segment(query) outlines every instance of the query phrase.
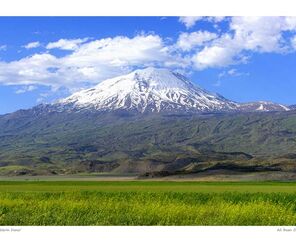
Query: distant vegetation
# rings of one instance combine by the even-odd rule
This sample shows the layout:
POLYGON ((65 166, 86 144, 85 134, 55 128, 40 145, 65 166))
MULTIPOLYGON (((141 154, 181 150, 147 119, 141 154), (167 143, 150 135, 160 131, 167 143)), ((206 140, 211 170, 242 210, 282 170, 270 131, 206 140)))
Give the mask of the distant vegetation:
POLYGON ((27 182, 0 182, 0 225, 296 225, 296 183, 229 183, 167 182, 27 182))
POLYGON ((191 114, 159 114, 141 115, 125 112, 101 113, 84 112, 72 113, 41 110, 37 107, 33 109, 0 116, 0 175, 28 175, 73 174, 83 172, 98 172, 135 173, 142 174, 146 172, 164 171, 182 173, 195 173, 218 170, 228 170, 238 172, 253 172, 262 171, 289 172, 294 173, 296 169, 296 111, 287 112, 233 113, 191 114))

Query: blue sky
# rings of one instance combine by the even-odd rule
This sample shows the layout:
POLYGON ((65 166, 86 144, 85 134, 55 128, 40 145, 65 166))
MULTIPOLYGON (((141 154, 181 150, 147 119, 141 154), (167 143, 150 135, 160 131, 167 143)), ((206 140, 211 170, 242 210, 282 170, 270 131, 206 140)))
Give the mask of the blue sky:
POLYGON ((179 71, 185 74, 196 83, 207 90, 218 93, 229 99, 240 102, 263 100, 278 102, 284 104, 296 104, 296 91, 296 18, 282 17, 234 17, 125 17, 1 17, 0 22, 0 114, 11 112, 19 109, 31 107, 43 102, 51 102, 83 88, 90 87, 107 78, 127 73, 135 69, 150 66, 157 66, 179 71))

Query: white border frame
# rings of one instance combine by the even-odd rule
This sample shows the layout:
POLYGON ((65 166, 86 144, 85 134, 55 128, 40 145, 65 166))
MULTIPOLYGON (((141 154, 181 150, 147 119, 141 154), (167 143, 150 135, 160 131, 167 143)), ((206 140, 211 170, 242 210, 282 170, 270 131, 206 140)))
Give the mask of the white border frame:
POLYGON ((0 15, 5 16, 247 16, 296 16, 296 0, 178 0, 90 0, 8 0, 1 2, 0 15))

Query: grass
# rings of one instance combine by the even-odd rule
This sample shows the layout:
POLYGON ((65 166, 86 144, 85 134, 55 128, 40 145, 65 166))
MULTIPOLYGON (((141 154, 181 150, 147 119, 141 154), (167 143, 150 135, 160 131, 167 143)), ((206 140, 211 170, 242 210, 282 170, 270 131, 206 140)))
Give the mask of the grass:
POLYGON ((22 169, 28 168, 26 166, 14 165, 9 165, 11 166, 6 166, 0 167, 0 173, 3 172, 12 171, 22 169))
POLYGON ((123 181, 119 182, 51 181, 29 182, 23 181, 14 182, 10 181, 2 181, 0 185, 0 225, 296 225, 296 183, 270 182, 179 182, 123 181))

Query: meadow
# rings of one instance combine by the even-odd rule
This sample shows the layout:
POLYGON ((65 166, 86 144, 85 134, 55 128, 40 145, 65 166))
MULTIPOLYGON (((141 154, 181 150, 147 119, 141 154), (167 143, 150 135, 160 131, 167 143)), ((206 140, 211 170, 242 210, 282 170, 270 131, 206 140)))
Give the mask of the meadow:
POLYGON ((0 181, 0 225, 296 225, 296 183, 290 182, 201 182, 159 181, 34 181, 0 181))

